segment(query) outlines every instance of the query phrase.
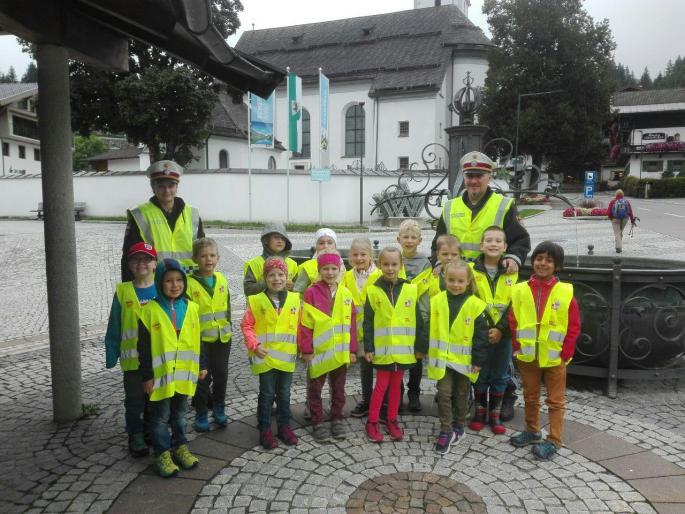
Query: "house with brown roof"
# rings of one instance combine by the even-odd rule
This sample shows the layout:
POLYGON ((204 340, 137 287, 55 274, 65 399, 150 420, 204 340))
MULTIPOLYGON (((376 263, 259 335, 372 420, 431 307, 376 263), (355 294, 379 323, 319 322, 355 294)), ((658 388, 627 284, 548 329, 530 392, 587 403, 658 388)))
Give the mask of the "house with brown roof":
POLYGON ((2 160, 0 170, 2 176, 14 174, 40 173, 41 169, 40 140, 38 132, 38 121, 36 109, 36 103, 38 95, 38 87, 36 83, 1 83, 0 88, 0 140, 2 148, 2 160))

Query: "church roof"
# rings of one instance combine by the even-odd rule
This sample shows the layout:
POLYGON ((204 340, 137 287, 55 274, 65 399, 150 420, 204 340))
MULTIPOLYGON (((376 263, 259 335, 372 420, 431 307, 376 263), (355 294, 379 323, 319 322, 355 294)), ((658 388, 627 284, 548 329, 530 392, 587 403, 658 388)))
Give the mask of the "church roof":
POLYGON ((493 45, 480 29, 476 26, 455 6, 449 5, 332 21, 269 29, 245 31, 235 47, 277 67, 290 67, 290 71, 302 77, 305 82, 315 81, 320 67, 326 75, 334 81, 351 80, 372 80, 369 96, 411 91, 437 91, 442 84, 453 50, 486 50, 493 45))
POLYGON ((646 90, 632 91, 624 91, 613 94, 612 103, 615 107, 626 106, 636 106, 647 105, 664 104, 685 103, 685 88, 679 88, 675 89, 646 90))

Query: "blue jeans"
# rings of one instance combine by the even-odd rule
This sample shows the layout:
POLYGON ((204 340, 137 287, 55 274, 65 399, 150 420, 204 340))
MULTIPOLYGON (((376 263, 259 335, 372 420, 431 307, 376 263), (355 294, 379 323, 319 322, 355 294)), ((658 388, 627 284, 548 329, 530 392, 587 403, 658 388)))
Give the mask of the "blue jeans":
POLYGON ((290 391, 293 373, 272 369, 259 375, 260 388, 258 398, 258 409, 257 413, 258 427, 260 431, 271 429, 271 415, 274 398, 276 399, 277 405, 278 427, 289 426, 291 414, 290 407, 290 391))
POLYGON ((150 428, 152 433, 153 446, 155 457, 166 451, 175 448, 187 443, 186 434, 186 414, 188 409, 187 396, 177 393, 173 397, 157 401, 149 401, 150 428), (171 434, 168 432, 171 427, 171 434))
POLYGON ((143 388, 143 384, 141 376, 138 370, 133 371, 125 371, 123 375, 123 381, 125 397, 124 399, 126 430, 129 435, 139 433, 145 432, 145 425, 147 405, 148 400, 143 388))
POLYGON ((504 393, 510 378, 510 367, 512 355, 512 345, 510 337, 503 337, 498 344, 489 344, 488 349, 488 357, 486 363, 482 368, 475 386, 475 391, 487 391, 489 387, 491 392, 498 393, 504 393))

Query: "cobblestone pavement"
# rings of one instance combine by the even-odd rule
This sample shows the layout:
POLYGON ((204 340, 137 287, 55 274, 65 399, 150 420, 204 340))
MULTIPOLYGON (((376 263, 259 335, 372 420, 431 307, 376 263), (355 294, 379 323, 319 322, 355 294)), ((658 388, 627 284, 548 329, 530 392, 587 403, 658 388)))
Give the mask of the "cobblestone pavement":
MULTIPOLYGON (((101 414, 61 426, 52 423, 42 223, 23 221, 0 221, 0 257, 7 278, 0 284, 0 403, 3 413, 0 422, 0 512, 97 512, 111 508, 113 501, 149 466, 151 459, 133 460, 127 455, 123 421, 121 374, 117 369, 105 371, 102 335, 119 269, 123 224, 77 223, 77 233, 80 305, 82 330, 83 402, 98 407, 101 414)), ((210 512, 278 510, 344 512, 345 508, 366 508, 368 501, 359 496, 368 480, 405 473, 424 473, 455 481, 476 493, 490 512, 537 510, 551 512, 584 511, 653 512, 652 508, 631 483, 574 451, 565 448, 553 463, 533 463, 526 450, 512 450, 505 438, 473 434, 442 459, 430 450, 437 425, 435 418, 409 415, 403 419, 408 436, 407 441, 374 446, 361 438, 362 423, 348 420, 350 439, 324 449, 314 444, 304 428, 297 429, 303 440, 298 447, 266 453, 246 443, 244 453, 228 463, 203 489, 194 506, 196 513, 210 512), (348 501, 366 501, 362 507, 348 501)), ((622 384, 617 401, 601 396, 601 383, 586 380, 571 383, 567 420, 599 429, 637 447, 673 463, 676 475, 685 473, 685 386, 679 381, 622 384)), ((220 242, 222 255, 219 268, 229 276, 235 313, 244 309, 240 278, 243 260, 259 252, 258 234, 254 231, 208 230, 220 242)), ((251 423, 256 407, 257 381, 250 375, 241 341, 236 338, 230 361, 229 406, 232 419, 251 423)), ((657 234, 644 233, 637 229, 635 238, 625 241, 626 255, 659 255, 665 258, 681 258, 685 242, 657 234)), ((569 231, 572 222, 561 220, 556 210, 526 221, 535 243, 546 238, 556 239, 570 252, 575 252, 575 234, 569 231)), ((595 244, 597 253, 613 254, 613 240, 608 222, 584 222, 579 231, 579 245, 595 244)), ((304 401, 304 373, 298 368, 293 385, 293 404, 304 401)), ((359 394, 358 368, 352 366, 347 386, 348 395, 359 394)), ((293 234, 295 249, 310 246, 311 235, 293 234)), ((394 241, 393 232, 371 233, 382 245, 394 241)), ((340 234, 340 246, 347 246, 355 234, 340 234)), ((425 393, 432 394, 433 383, 425 380, 425 393)), ((424 249, 429 245, 430 232, 425 232, 424 249)))

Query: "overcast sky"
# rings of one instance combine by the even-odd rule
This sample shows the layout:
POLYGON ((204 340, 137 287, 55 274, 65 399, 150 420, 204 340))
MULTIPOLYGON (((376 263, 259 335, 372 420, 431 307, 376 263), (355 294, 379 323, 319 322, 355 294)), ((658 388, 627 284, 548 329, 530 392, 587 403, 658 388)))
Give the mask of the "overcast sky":
MULTIPOLYGON (((615 56, 616 62, 626 65, 639 77, 646 65, 653 79, 664 68, 668 60, 674 60, 679 54, 685 58, 685 45, 682 38, 682 25, 685 18, 685 0, 584 0, 585 8, 595 20, 609 19, 612 32, 617 45, 615 56)), ((347 0, 343 3, 317 0, 243 0, 244 10, 241 14, 242 30, 250 30, 253 24, 258 29, 314 22, 404 10, 413 8, 414 0, 347 0)), ((13 65, 19 77, 23 74, 29 61, 28 56, 22 53, 13 36, 0 36, 0 71, 5 72, 13 65)), ((486 20, 481 11, 483 0, 471 0, 469 18, 489 35, 486 20)), ((238 40, 236 35, 230 39, 232 45, 238 40)))

